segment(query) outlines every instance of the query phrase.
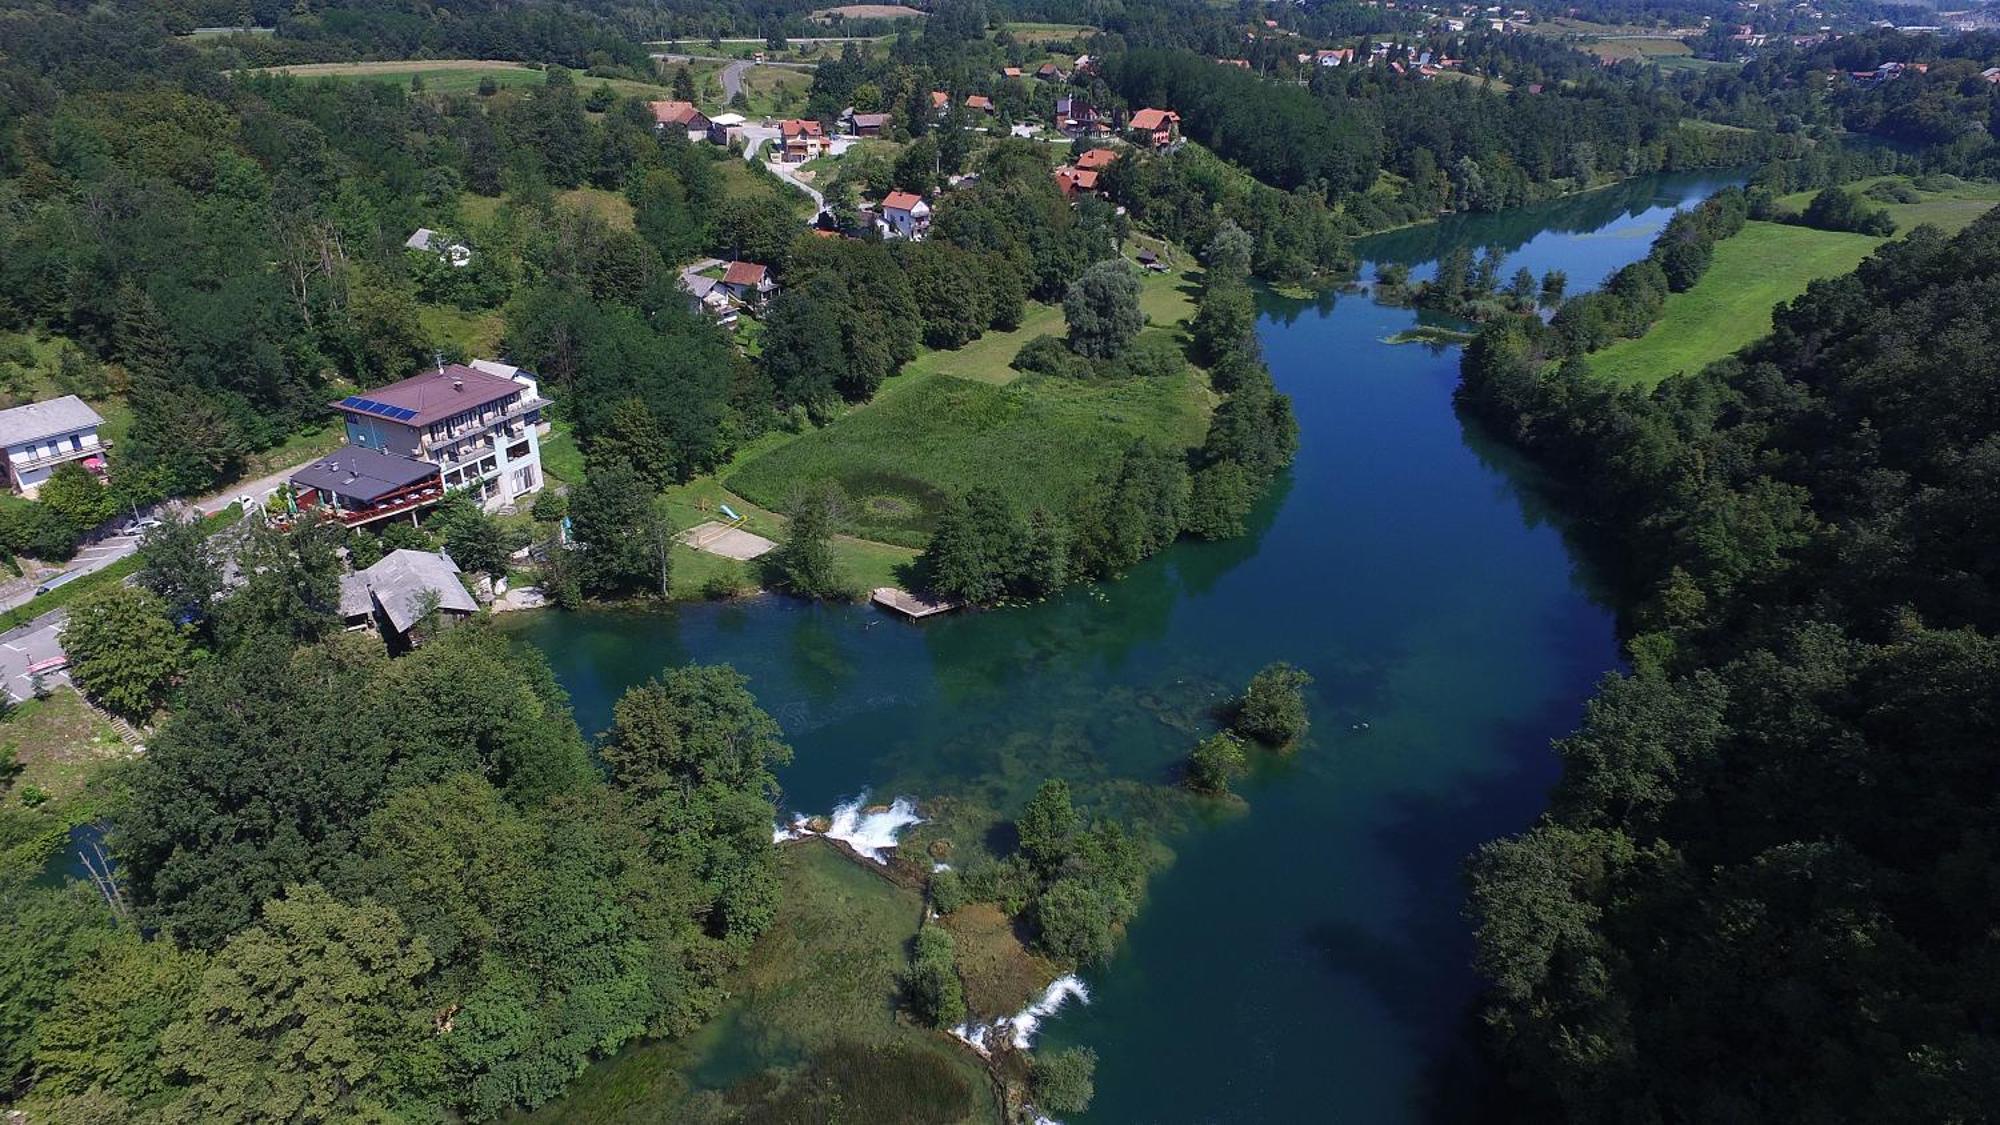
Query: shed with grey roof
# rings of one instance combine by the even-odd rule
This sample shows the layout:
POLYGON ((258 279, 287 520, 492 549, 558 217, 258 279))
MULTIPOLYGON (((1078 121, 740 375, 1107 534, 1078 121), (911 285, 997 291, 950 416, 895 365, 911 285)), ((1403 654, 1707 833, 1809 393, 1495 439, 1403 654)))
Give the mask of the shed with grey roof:
MULTIPOLYGON (((399 548, 356 575, 364 582, 372 605, 398 637, 405 635, 431 608, 429 597, 435 595, 435 609, 444 616, 461 617, 477 613, 478 606, 459 578, 460 570, 446 554, 399 548)), ((344 586, 342 593, 343 611, 347 606, 350 594, 344 586)))

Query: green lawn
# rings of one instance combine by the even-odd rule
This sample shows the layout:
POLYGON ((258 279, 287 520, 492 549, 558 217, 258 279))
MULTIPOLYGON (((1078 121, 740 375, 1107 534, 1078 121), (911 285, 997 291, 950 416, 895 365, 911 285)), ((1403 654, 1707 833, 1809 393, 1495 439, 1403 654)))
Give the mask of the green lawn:
MULTIPOLYGON (((1920 192, 1921 201, 1913 204, 1885 203, 1863 197, 1866 206, 1886 210, 1898 224, 1898 234, 1905 234, 1918 225, 1928 223, 1939 227, 1949 234, 1960 231, 2000 202, 2000 183, 1966 181, 1943 191, 1920 192)), ((1806 191, 1779 198, 1779 205, 1794 211, 1803 211, 1817 191, 1806 191)), ((1884 176, 1867 179, 1843 186, 1845 190, 1863 193, 1879 183, 1901 179, 1907 182, 1907 177, 1884 176)))
POLYGON ((1882 240, 1870 236, 1822 231, 1766 222, 1749 222, 1738 235, 1718 243, 1713 264, 1692 289, 1669 297, 1664 315, 1644 337, 1621 341, 1589 357, 1592 370, 1621 382, 1650 386, 1676 372, 1696 370, 1760 338, 1770 331, 1772 307, 1801 295, 1812 280, 1851 272, 1882 240))
POLYGON ((854 505, 853 525, 858 535, 911 547, 921 547, 948 496, 984 484, 999 488, 1025 509, 1038 505, 1066 511, 1135 436, 1148 436, 1175 447, 1197 445, 1205 431, 1209 402, 1205 376, 1191 369, 1174 378, 1094 384, 1034 376, 1003 385, 940 374, 907 375, 907 383, 820 429, 745 462, 724 479, 730 489, 765 507, 780 507, 807 482, 833 480, 845 488, 854 505))

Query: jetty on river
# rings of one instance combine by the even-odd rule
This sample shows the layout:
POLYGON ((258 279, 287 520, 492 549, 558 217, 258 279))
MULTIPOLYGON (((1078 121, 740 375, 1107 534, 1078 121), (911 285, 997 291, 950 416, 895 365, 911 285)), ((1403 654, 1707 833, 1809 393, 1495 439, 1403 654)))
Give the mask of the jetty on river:
POLYGON ((926 598, 896 587, 880 587, 872 590, 871 599, 874 604, 914 621, 949 612, 961 607, 963 603, 955 600, 926 598))

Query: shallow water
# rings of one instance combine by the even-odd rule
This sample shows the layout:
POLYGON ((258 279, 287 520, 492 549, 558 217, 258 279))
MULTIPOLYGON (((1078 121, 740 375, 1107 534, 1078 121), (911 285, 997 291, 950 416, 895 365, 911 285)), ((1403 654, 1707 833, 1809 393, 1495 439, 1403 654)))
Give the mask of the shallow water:
MULTIPOLYGON (((1084 1122, 1416 1121, 1470 1117, 1479 1075, 1470 1047, 1471 941, 1462 913, 1461 862, 1481 841, 1524 827, 1541 808, 1558 769, 1547 740, 1571 728, 1594 681, 1618 662, 1612 619, 1521 466, 1453 414, 1458 350, 1385 343, 1417 315, 1351 295, 1312 302, 1269 300, 1259 329, 1276 382, 1295 399, 1302 451, 1242 541, 1177 546, 1120 581, 1028 608, 964 615, 912 628, 862 607, 813 607, 771 597, 657 613, 537 614, 509 624, 547 653, 589 732, 603 728, 619 691, 673 663, 727 661, 745 673, 798 752, 781 777, 791 811, 822 812, 857 794, 962 795, 999 810, 1016 809, 1042 779, 1163 781, 1203 729, 1205 711, 1270 660, 1289 660, 1313 673, 1311 739, 1291 759, 1263 761, 1239 787, 1249 809, 1183 831, 1116 960, 1085 975, 1090 1003, 1067 1005, 1040 1025, 1040 1045, 1086 1044, 1098 1051, 1097 1100, 1084 1122)), ((1724 177, 1661 177, 1502 216, 1463 218, 1379 237, 1361 246, 1365 258, 1424 266, 1452 244, 1501 247, 1504 271, 1564 269, 1574 294, 1643 254, 1673 208, 1705 197, 1724 177)))

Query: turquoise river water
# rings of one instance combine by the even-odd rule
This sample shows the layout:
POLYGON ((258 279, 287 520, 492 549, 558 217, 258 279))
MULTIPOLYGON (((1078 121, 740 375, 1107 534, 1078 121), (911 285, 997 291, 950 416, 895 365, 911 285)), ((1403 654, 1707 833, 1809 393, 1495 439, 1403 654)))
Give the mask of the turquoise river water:
MULTIPOLYGON (((729 662, 745 673, 798 752, 781 776, 788 808, 820 812, 857 793, 962 796, 1011 811, 1048 775, 1068 776, 1084 790, 1126 779, 1164 781, 1191 744, 1203 711, 1270 660, 1290 660, 1313 673, 1311 741, 1286 761, 1266 761, 1238 786, 1248 809, 1182 830, 1117 958, 1086 976, 1092 999, 1047 1021, 1043 1043, 1090 1045, 1101 1057, 1090 1122, 1434 1121, 1474 1117, 1480 1080, 1470 1029, 1476 988, 1461 877, 1463 859, 1482 841, 1523 828, 1539 811, 1559 768, 1547 742, 1572 727, 1595 680, 1619 662, 1611 615, 1523 466, 1454 415, 1458 349, 1386 342, 1417 316, 1355 294, 1305 302, 1268 299, 1259 332, 1277 384, 1293 397, 1301 428, 1301 453, 1241 541, 1176 546, 1119 581, 1040 604, 905 626, 864 607, 818 607, 772 597, 665 611, 532 615, 509 626, 547 653, 587 732, 603 729, 619 691, 673 663, 729 662)), ((1563 269, 1577 293, 1642 255, 1670 213, 1730 181, 1720 176, 1661 177, 1504 215, 1458 219, 1372 238, 1360 248, 1370 262, 1406 262, 1417 277, 1449 246, 1497 247, 1508 256, 1503 271, 1563 269)))

